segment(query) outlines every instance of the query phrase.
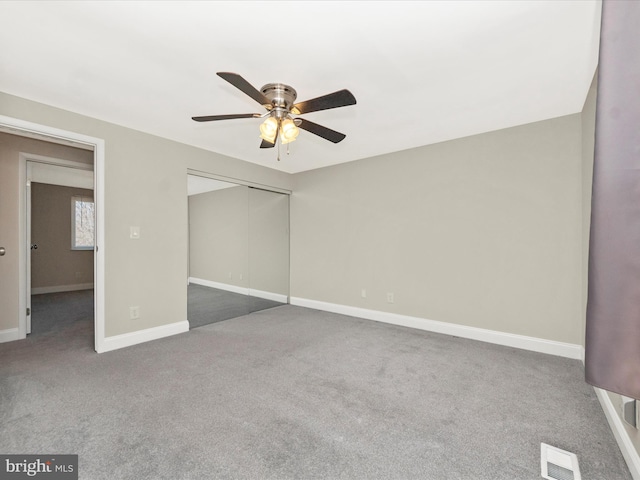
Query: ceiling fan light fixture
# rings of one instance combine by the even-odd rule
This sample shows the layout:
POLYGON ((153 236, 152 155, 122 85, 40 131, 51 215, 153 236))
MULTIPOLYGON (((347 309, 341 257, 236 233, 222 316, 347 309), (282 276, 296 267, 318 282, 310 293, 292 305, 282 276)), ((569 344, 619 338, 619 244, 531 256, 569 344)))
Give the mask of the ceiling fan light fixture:
POLYGON ((275 139, 278 131, 278 124, 277 120, 273 117, 269 117, 260 125, 260 129, 261 135, 259 137, 271 143, 275 143, 275 139))
POLYGON ((299 130, 292 119, 288 118, 282 122, 281 129, 281 140, 283 144, 289 143, 295 140, 299 134, 299 130))
POLYGON ((356 100, 352 93, 345 89, 298 103, 294 103, 297 98, 297 92, 290 86, 280 83, 265 84, 259 91, 240 75, 232 72, 217 72, 217 75, 266 108, 267 113, 261 114, 257 113, 201 116, 192 117, 193 121, 202 122, 236 119, 268 117, 260 126, 261 149, 274 147, 280 138, 278 145, 285 144, 295 141, 301 129, 333 143, 338 143, 345 139, 346 135, 310 121, 299 118, 292 119, 291 115, 298 115, 352 105, 356 105, 356 100))

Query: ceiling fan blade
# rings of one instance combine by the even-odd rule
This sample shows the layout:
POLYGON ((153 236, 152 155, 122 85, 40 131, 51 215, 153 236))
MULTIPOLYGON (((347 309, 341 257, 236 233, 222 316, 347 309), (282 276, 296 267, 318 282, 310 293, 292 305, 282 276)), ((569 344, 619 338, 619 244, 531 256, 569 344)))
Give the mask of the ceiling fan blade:
POLYGON ((303 119, 295 119, 296 123, 298 127, 323 138, 330 141, 334 143, 338 143, 344 139, 346 135, 323 126, 307 120, 303 119), (300 120, 300 123, 297 121, 300 120))
POLYGON ((271 143, 263 139, 260 145, 260 147, 261 149, 266 148, 273 148, 275 145, 275 143, 271 143))
POLYGON ((229 72, 217 72, 217 75, 225 80, 262 105, 271 110, 271 101, 258 90, 254 87, 246 80, 238 74, 229 72))
POLYGON ((212 121, 233 119, 248 118, 259 118, 263 115, 259 114, 229 114, 227 115, 220 115, 202 116, 192 117, 192 120, 199 122, 205 122, 212 121))
POLYGON ((291 109, 291 112, 295 114, 303 114, 323 110, 341 107, 356 104, 356 100, 349 90, 344 89, 339 91, 319 97, 295 104, 291 109))

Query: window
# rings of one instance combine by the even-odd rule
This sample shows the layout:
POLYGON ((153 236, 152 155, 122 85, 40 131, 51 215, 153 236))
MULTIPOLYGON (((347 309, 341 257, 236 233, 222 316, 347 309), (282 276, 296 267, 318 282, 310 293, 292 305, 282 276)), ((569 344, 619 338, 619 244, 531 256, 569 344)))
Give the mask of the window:
POLYGON ((95 215, 94 202, 93 198, 81 196, 72 196, 71 203, 71 250, 94 250, 94 245, 95 215))

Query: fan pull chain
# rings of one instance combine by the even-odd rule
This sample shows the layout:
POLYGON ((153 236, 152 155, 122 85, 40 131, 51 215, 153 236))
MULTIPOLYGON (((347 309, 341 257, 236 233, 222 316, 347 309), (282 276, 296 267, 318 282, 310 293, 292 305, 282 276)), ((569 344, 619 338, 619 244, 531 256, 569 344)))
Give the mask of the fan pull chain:
POLYGON ((282 126, 281 119, 278 118, 278 125, 276 133, 275 141, 277 145, 277 160, 279 163, 280 159, 280 148, 281 140, 280 142, 281 130, 282 126))

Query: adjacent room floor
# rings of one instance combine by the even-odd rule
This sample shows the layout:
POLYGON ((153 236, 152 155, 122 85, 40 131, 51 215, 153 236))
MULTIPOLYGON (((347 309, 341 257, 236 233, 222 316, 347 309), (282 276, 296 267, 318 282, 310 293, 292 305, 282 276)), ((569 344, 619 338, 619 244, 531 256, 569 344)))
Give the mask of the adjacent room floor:
POLYGON ((94 289, 87 290, 31 295, 31 333, 27 338, 27 342, 41 342, 48 338, 53 338, 61 343, 68 342, 69 348, 84 347, 89 346, 93 349, 94 341, 94 289))
POLYGON ((286 305, 201 327, 179 335, 99 355, 93 351, 92 319, 77 319, 20 341, 0 344, 0 451, 6 453, 78 453, 81 479, 202 479, 206 478, 297 479, 533 479, 540 478, 540 442, 544 442, 577 454, 584 479, 631 479, 592 388, 584 383, 581 363, 577 361, 286 305))

